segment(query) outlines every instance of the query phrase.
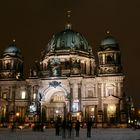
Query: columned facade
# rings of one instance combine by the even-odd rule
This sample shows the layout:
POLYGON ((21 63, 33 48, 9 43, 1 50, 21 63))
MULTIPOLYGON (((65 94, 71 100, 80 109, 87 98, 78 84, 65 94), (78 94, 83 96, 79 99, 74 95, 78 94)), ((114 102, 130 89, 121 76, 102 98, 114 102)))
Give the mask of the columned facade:
POLYGON ((47 46, 41 54, 41 59, 35 62, 29 71, 29 77, 25 79, 23 71, 23 58, 20 49, 17 48, 15 41, 5 49, 0 60, 0 123, 6 122, 9 123, 35 123, 39 122, 44 123, 53 122, 57 120, 58 118, 62 120, 66 119, 67 120, 86 122, 90 118, 93 120, 98 128, 104 125, 109 126, 112 124, 118 124, 121 122, 120 113, 122 110, 125 114, 123 103, 124 98, 123 91, 123 83, 124 77, 122 70, 120 51, 118 43, 113 37, 109 35, 101 41, 101 42, 97 47, 98 64, 95 60, 91 47, 83 35, 72 30, 70 25, 66 25, 65 30, 55 34, 49 42, 47 46))

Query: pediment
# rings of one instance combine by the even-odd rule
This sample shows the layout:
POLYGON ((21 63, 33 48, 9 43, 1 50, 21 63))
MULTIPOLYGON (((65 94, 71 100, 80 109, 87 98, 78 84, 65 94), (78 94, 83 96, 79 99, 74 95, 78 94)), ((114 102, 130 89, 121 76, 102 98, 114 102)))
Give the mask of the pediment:
POLYGON ((115 104, 119 103, 119 98, 116 97, 111 95, 107 97, 106 97, 104 101, 104 104, 115 104))

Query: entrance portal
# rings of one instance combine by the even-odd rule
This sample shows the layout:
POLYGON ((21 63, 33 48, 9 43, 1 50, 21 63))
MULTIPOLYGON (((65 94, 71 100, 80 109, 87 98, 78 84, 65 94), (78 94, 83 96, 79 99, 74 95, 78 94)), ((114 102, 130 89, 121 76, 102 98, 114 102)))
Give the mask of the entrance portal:
POLYGON ((43 117, 44 117, 46 121, 55 121, 59 118, 63 120, 66 116, 66 115, 69 110, 69 102, 67 98, 66 97, 67 94, 65 90, 64 92, 64 88, 63 90, 61 86, 61 89, 60 87, 58 88, 52 88, 45 93, 43 94, 45 95, 43 99, 42 101, 41 99, 42 104, 42 108, 44 111, 45 112, 43 117))

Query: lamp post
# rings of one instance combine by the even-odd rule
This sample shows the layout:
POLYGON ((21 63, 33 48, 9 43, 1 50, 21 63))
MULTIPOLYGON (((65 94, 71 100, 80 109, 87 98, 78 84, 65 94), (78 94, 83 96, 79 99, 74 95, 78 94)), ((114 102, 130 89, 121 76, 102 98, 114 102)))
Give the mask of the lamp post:
POLYGON ((16 122, 18 126, 19 120, 20 113, 18 112, 17 111, 15 115, 16 117, 16 122))
POLYGON ((93 122, 95 118, 94 110, 95 110, 93 106, 91 109, 91 118, 93 122))
POLYGON ((55 112, 56 114, 56 121, 58 119, 59 115, 59 110, 57 108, 55 112))

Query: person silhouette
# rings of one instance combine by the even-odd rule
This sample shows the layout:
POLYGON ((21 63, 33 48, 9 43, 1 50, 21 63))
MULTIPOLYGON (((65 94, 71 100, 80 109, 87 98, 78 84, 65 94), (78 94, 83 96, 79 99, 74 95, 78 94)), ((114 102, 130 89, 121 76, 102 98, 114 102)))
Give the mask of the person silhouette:
POLYGON ((75 126, 76 133, 76 137, 79 137, 80 123, 78 119, 75 126))
POLYGON ((72 130, 72 121, 70 119, 67 124, 68 133, 68 137, 71 138, 72 130))
POLYGON ((56 136, 59 136, 60 134, 60 132, 61 120, 59 119, 58 118, 55 124, 56 134, 56 136))
POLYGON ((66 120, 64 119, 62 123, 62 131, 63 129, 62 136, 64 138, 66 138, 66 120))
POLYGON ((92 120, 90 118, 87 122, 87 137, 91 137, 91 132, 92 124, 92 120))

